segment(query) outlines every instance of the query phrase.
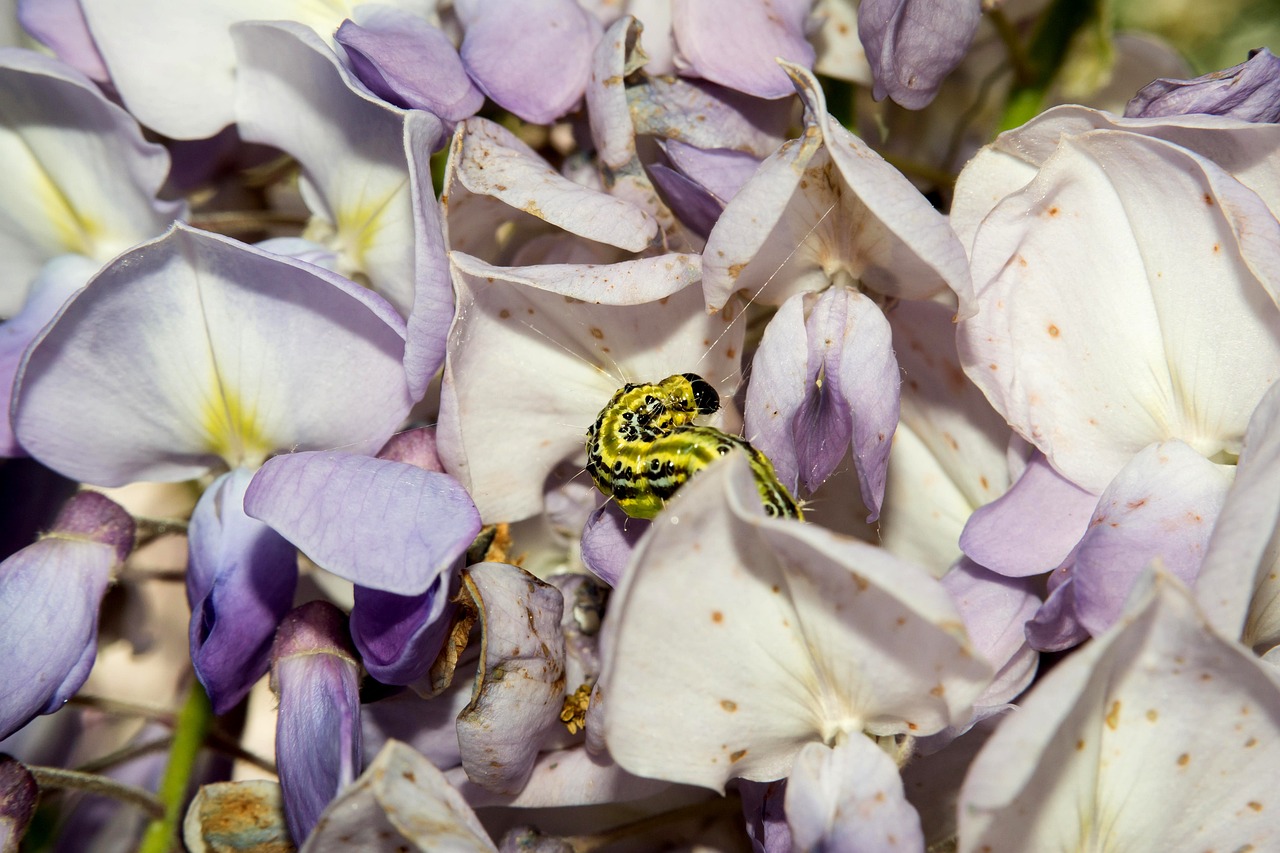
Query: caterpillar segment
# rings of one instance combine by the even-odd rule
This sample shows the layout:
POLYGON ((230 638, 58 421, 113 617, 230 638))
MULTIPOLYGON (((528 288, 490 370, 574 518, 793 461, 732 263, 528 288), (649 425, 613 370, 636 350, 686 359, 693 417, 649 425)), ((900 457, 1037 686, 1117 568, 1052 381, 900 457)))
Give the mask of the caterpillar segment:
POLYGON ((719 409, 719 396, 712 386, 694 373, 674 375, 657 383, 627 384, 614 395, 587 432, 587 469, 599 489, 616 500, 621 509, 631 517, 654 518, 688 478, 736 448, 745 451, 765 509, 770 516, 803 519, 803 511, 779 480, 769 459, 745 440, 712 427, 693 424, 695 417, 713 413, 719 409))

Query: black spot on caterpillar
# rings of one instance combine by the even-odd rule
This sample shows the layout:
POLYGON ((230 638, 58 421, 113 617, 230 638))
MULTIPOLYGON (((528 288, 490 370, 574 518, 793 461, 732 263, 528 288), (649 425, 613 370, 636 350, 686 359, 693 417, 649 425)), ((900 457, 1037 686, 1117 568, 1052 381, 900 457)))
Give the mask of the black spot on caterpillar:
POLYGON ((766 512, 771 516, 804 519, 798 504, 778 479, 769 459, 745 440, 712 427, 693 424, 695 417, 715 413, 719 408, 719 397, 712 385, 694 373, 676 374, 656 383, 627 384, 612 397, 587 432, 587 469, 600 491, 613 497, 629 517, 654 518, 683 483, 715 460, 737 448, 746 452, 766 512))

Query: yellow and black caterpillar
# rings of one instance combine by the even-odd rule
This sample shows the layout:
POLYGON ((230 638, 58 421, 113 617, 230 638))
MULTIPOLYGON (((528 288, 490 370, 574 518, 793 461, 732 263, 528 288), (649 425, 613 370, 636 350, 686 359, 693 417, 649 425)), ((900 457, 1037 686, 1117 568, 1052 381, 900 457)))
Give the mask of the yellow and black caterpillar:
POLYGON ((720 398, 714 387, 694 373, 676 374, 656 383, 627 384, 614 395, 587 432, 587 469, 600 491, 613 497, 629 517, 654 518, 682 484, 716 459, 739 447, 746 453, 766 511, 770 516, 803 519, 801 508, 785 487, 780 483, 768 458, 745 440, 712 427, 695 425, 694 418, 718 411, 720 398))

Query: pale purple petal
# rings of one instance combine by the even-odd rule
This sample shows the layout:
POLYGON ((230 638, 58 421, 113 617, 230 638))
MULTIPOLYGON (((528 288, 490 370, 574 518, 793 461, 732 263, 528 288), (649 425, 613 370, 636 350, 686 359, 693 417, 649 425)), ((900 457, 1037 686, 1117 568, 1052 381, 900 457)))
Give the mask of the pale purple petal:
POLYGON ((443 363, 448 332, 454 313, 454 298, 443 231, 442 213, 436 197, 431 170, 431 157, 442 142, 440 123, 432 116, 415 110, 405 117, 404 130, 405 157, 408 165, 411 203, 413 210, 413 305, 408 315, 405 354, 405 368, 413 397, 421 398, 443 363))
POLYGON ((982 4, 977 0, 865 0, 858 6, 858 30, 875 81, 873 92, 877 101, 887 96, 906 109, 921 109, 932 101, 942 81, 963 59, 976 32, 982 13, 982 4))
POLYGON ((1021 476, 1002 497, 974 511, 960 538, 960 547, 970 559, 991 570, 1009 577, 1026 577, 1050 571, 1062 563, 1084 535, 1097 502, 1097 495, 1083 489, 1062 477, 1039 452, 1029 460, 1021 476))
POLYGON ((1118 620, 1135 581, 1148 564, 1158 560, 1164 569, 1189 586, 1194 584, 1214 524, 1222 508, 1232 477, 1179 440, 1157 444, 1140 451, 1118 474, 1099 499, 1088 530, 1076 550, 1074 572, 1076 618, 1096 637, 1118 620))
POLYGON ((679 172, 659 163, 650 165, 646 171, 654 186, 660 191, 662 198, 680 222, 704 239, 710 232, 724 205, 703 187, 679 172))
POLYGON ((630 518, 612 501, 594 511, 583 530, 581 550, 583 564, 593 573, 611 585, 618 586, 635 546, 649 526, 648 521, 630 518))
POLYGON ((810 4, 804 0, 764 0, 758 3, 723 2, 719 0, 673 0, 672 28, 679 50, 678 65, 683 65, 689 74, 759 97, 784 99, 793 93, 792 85, 775 61, 778 57, 806 67, 813 67, 814 49, 805 39, 805 26, 810 4))
POLYGON ((834 746, 811 742, 798 755, 786 785, 785 810, 793 844, 800 850, 847 851, 896 850, 911 851, 923 849, 924 841, 918 814, 906 800, 901 776, 893 759, 870 738, 857 734, 834 746))
POLYGON ((786 819, 784 807, 786 780, 765 783, 738 780, 738 790, 742 801, 747 833, 751 840, 754 853, 792 853, 793 849, 791 834, 786 819))
MULTIPOLYGON (((20 312, 0 325, 0 413, 8 413, 11 407, 14 385, 21 360, 28 346, 50 320, 54 318, 68 298, 88 281, 98 269, 97 263, 79 255, 65 255, 54 259, 44 266, 33 283, 27 299, 20 312)), ((13 433, 9 417, 0 418, 0 456, 10 457, 25 455, 13 433)))
POLYGON ((335 40, 346 49, 353 71, 375 94, 400 107, 425 109, 447 122, 456 122, 476 113, 483 104, 484 94, 471 82, 453 44, 443 32, 419 17, 400 10, 380 7, 360 11, 359 22, 345 20, 335 35, 335 40))
POLYGON ((245 497, 246 511, 281 533, 319 566, 359 585, 402 595, 419 595, 435 584, 441 574, 449 572, 480 530, 480 522, 473 502, 452 477, 403 463, 333 451, 287 454, 270 459, 258 472, 245 497))
POLYGON ((1245 645, 1262 652, 1280 643, 1280 572, 1275 571, 1280 559, 1280 384, 1268 391, 1251 419, 1233 481, 1212 534, 1196 585, 1197 598, 1214 627, 1226 637, 1239 637, 1245 645))
POLYGON ((457 728, 463 766, 472 783, 500 794, 518 794, 528 781, 544 737, 562 725, 559 716, 565 694, 564 667, 564 639, 559 627, 564 601, 558 589, 542 582, 517 567, 501 563, 479 563, 468 568, 463 583, 480 611, 484 635, 483 658, 472 701, 458 717, 457 728))
POLYGON ((336 251, 314 241, 300 237, 275 237, 252 244, 255 248, 318 266, 331 272, 338 272, 339 261, 336 251))
POLYGON ((0 562, 0 657, 6 689, 0 692, 0 739, 6 738, 36 715, 55 711, 80 689, 93 666, 97 649, 98 610, 112 575, 132 548, 134 526, 128 514, 100 493, 82 492, 66 504, 51 534, 0 562))
POLYGON ((797 482, 811 494, 833 471, 852 444, 864 502, 875 520, 884 494, 887 461, 898 414, 898 370, 891 345, 889 326, 878 306, 861 294, 846 288, 832 288, 820 294, 795 294, 782 306, 767 329, 755 358, 746 404, 746 436, 771 459, 782 482, 793 487, 797 482))
POLYGON ((223 237, 177 225, 163 237, 132 250, 99 273, 66 307, 29 350, 15 395, 12 424, 23 448, 46 464, 78 480, 113 486, 141 479, 178 481, 198 477, 216 465, 257 464, 276 448, 348 447, 375 451, 402 421, 411 404, 403 367, 403 325, 389 305, 368 290, 314 266, 282 258, 223 237), (360 382, 349 381, 352 370, 359 370, 360 382))
POLYGON ((454 607, 450 600, 456 574, 443 572, 430 589, 418 596, 399 595, 356 585, 354 592, 354 603, 350 615, 350 630, 364 666, 370 676, 385 684, 396 685, 411 684, 424 676, 438 657, 452 626, 450 620, 454 607))
POLYGON ((468 72, 482 90, 499 105, 527 121, 547 125, 571 110, 582 96, 589 76, 591 52, 601 35, 600 23, 572 0, 526 0, 514 6, 500 0, 477 0, 468 18, 460 54, 468 72))
POLYGON ((201 496, 188 527, 189 555, 186 583, 192 614, 189 629, 192 663, 218 715, 230 711, 268 669, 271 643, 278 625, 291 606, 297 577, 296 550, 275 531, 244 513, 243 496, 253 474, 245 469, 237 469, 218 478, 201 496))
POLYGON ((699 282, 701 267, 698 254, 667 254, 626 261, 616 264, 544 264, 516 267, 492 267, 470 256, 456 252, 451 254, 451 260, 456 271, 471 280, 495 274, 505 281, 574 299, 601 305, 638 305, 659 301, 699 282))
POLYGON ((429 761, 403 743, 391 740, 382 749, 362 775, 333 802, 321 817, 316 830, 301 848, 300 853, 349 853, 354 850, 376 853, 393 853, 404 850, 407 842, 420 850, 437 850, 461 853, 497 853, 497 849, 464 799, 429 761))
POLYGON ((186 203, 156 200, 171 163, 163 146, 145 140, 135 118, 107 99, 90 80, 58 61, 29 50, 0 47, 0 162, 4 163, 5 177, 0 189, 0 317, 12 317, 21 307, 30 284, 46 261, 68 253, 85 255, 102 264, 135 244, 159 234, 173 219, 185 216, 186 203))
POLYGON ((1033 619, 1026 624, 1026 636, 1031 647, 1039 651, 1048 652, 1062 651, 1074 647, 1089 638, 1089 633, 1076 616, 1074 581, 1069 564, 1050 575, 1048 586, 1049 595, 1033 619))
POLYGON ((1027 645, 1024 624, 1034 617, 1041 604, 1030 579, 1002 577, 966 559, 961 559, 941 581, 952 597, 964 621, 967 633, 976 650, 986 658, 996 672, 993 682, 974 703, 979 706, 1001 705, 1014 699, 1029 686, 1037 670, 1038 654, 1027 645))
POLYGON ((719 201, 726 202, 732 198, 760 165, 760 159, 749 153, 725 148, 699 148, 676 139, 667 139, 660 142, 661 147, 676 168, 683 174, 705 188, 719 201))
POLYGON ((53 52, 58 58, 98 83, 106 83, 110 76, 88 29, 80 0, 17 0, 17 14, 23 28, 34 38, 53 52))
POLYGON ((1252 53, 1247 62, 1189 80, 1158 79, 1141 89, 1129 102, 1125 109, 1125 118, 1147 118, 1200 113, 1230 117, 1252 122, 1273 123, 1280 121, 1280 58, 1264 47, 1252 53))
POLYGON ((335 795, 355 780, 362 760, 359 687, 360 671, 341 610, 325 601, 311 601, 293 610, 282 621, 271 651, 271 684, 279 700, 275 750, 287 823, 294 840, 306 839, 318 822, 321 813, 335 795))
POLYGON ((444 469, 438 455, 435 431, 434 427, 423 427, 395 433, 377 454, 377 458, 413 465, 427 471, 444 473, 444 469))

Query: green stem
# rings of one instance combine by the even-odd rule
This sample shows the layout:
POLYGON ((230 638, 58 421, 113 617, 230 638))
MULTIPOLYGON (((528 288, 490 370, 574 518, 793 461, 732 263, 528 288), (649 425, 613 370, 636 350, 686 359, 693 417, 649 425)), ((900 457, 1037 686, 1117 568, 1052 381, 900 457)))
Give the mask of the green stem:
POLYGON ((1054 0, 1042 16, 1025 55, 1032 72, 1029 78, 1019 77, 1008 96, 999 129, 1003 131, 1022 125, 1040 112, 1046 96, 1062 65, 1075 35, 1092 20, 1103 14, 1104 0, 1054 0))
POLYGON ((173 741, 167 766, 157 794, 165 808, 164 817, 149 824, 137 853, 167 853, 178 848, 177 831, 190 782, 201 746, 213 720, 212 708, 206 695, 198 680, 193 679, 185 704, 179 712, 173 734, 173 741))

